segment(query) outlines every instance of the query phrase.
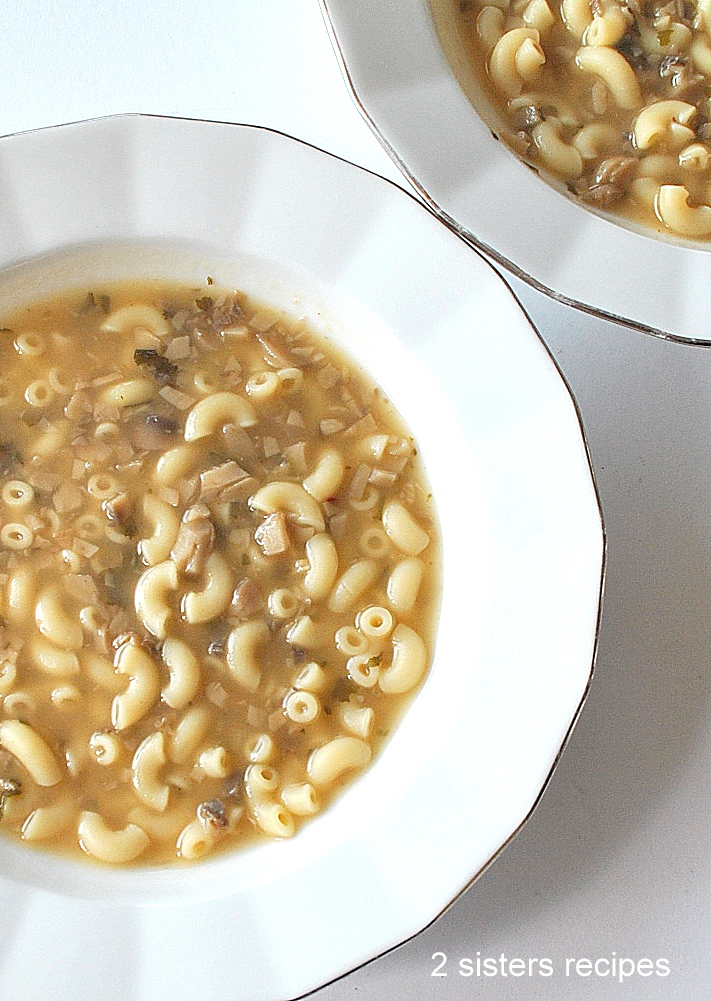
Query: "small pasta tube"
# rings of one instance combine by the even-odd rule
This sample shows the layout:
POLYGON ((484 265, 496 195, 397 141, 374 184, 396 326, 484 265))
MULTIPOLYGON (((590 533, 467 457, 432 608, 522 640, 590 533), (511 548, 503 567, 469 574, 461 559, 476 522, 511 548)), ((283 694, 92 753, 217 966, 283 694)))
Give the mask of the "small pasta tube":
MULTIPOLYGON (((531 133, 541 160, 544 166, 566 180, 572 180, 578 178, 583 170, 583 160, 581 155, 574 145, 563 140, 559 133, 560 125, 555 123, 551 118, 535 126, 531 133)), ((403 551, 416 555, 416 551, 411 549, 403 551)))
POLYGON ((621 53, 611 46, 591 46, 585 45, 578 49, 574 60, 580 69, 598 76, 606 85, 618 107, 628 110, 637 110, 642 105, 642 95, 640 85, 633 68, 621 53))
POLYGON ((34 541, 34 534, 27 524, 19 522, 9 522, 0 527, 0 542, 5 548, 18 551, 30 548, 34 541))
POLYGON ((584 45, 601 46, 599 45, 616 46, 629 29, 631 22, 631 12, 617 5, 612 5, 600 15, 596 15, 586 29, 583 38, 584 45))
POLYGON ((150 533, 138 541, 138 551, 147 565, 153 566, 167 560, 178 535, 180 521, 177 513, 167 502, 148 492, 143 499, 142 506, 143 514, 147 521, 150 533))
POLYGON ((183 828, 178 837, 176 847, 178 856, 189 861, 195 861, 203 857, 212 850, 219 840, 219 832, 216 827, 204 825, 197 816, 183 828))
POLYGON ((108 387, 101 393, 98 401, 99 405, 107 409, 120 408, 126 408, 146 403, 153 398, 155 391, 154 383, 150 380, 145 378, 136 378, 122 381, 108 387))
POLYGON ((311 692, 303 690, 295 690, 288 693, 284 701, 284 709, 288 718, 294 722, 302 724, 312 723, 318 716, 321 710, 320 700, 311 692))
POLYGON ((656 213, 662 222, 670 229, 679 234, 690 237, 701 237, 711 235, 711 206, 707 205, 691 206, 688 201, 689 195, 688 190, 682 185, 665 184, 660 186, 656 195, 655 204, 656 213))
POLYGON ((370 688, 374 687, 378 680, 380 672, 380 658, 360 654, 348 658, 346 665, 346 670, 348 677, 362 688, 370 688))
POLYGON ((300 647, 306 650, 315 648, 321 645, 323 641, 323 631, 317 622, 310 615, 303 615, 296 619, 287 632, 286 639, 291 646, 300 647))
POLYGON ((97 731, 90 736, 89 743, 89 748, 93 756, 97 763, 103 766, 109 766, 118 762, 122 758, 124 747, 122 741, 115 733, 97 731))
POLYGON ((339 704, 339 716, 345 730, 349 733, 366 741, 371 733, 374 720, 374 711, 372 707, 368 706, 358 706, 349 702, 339 704))
POLYGON ((187 709, 177 724, 172 734, 168 736, 167 753, 171 761, 177 764, 184 764, 192 758, 206 734, 210 726, 211 716, 209 709, 205 704, 201 703, 187 709))
POLYGON ((63 677, 69 677, 78 674, 80 669, 79 659, 76 652, 72 650, 56 646, 41 636, 32 636, 28 644, 28 651, 33 662, 38 667, 46 674, 63 677))
POLYGON ((17 568, 11 573, 6 586, 5 613, 9 621, 14 625, 24 625, 33 615, 37 584, 36 576, 28 567, 22 566, 17 568))
POLYGON ((274 767, 265 762, 256 762, 247 766, 245 771, 244 782, 246 794, 251 799, 258 799, 268 797, 277 790, 279 783, 279 775, 274 767))
POLYGON ((260 734, 248 741, 245 747, 245 753, 251 762, 256 763, 268 763, 275 756, 276 748, 274 741, 271 735, 265 732, 260 734))
POLYGON ((292 683, 293 689, 311 691, 317 694, 324 692, 328 686, 329 682, 328 674, 322 666, 315 661, 311 661, 302 667, 292 683))
POLYGON ((198 761, 198 765, 207 776, 211 778, 225 778, 230 774, 232 763, 229 753, 225 747, 221 745, 207 747, 201 752, 198 761))
POLYGON ((295 829, 295 823, 292 814, 283 803, 269 800, 262 800, 252 804, 252 812, 256 825, 265 833, 274 838, 287 838, 293 836, 295 829))
POLYGON ((46 378, 41 377, 31 382, 26 388, 24 396, 27 403, 31 406, 37 408, 44 408, 50 405, 54 401, 55 395, 54 391, 46 378))
POLYGON ((9 659, 2 659, 0 662, 0 699, 12 691, 17 679, 17 669, 15 663, 9 659))
POLYGON ((313 785, 307 782, 296 782, 285 785, 282 789, 280 797, 284 805, 290 813, 300 817, 312 816, 320 811, 318 797, 313 785))
POLYGON ((20 480, 9 480, 4 483, 0 494, 4 503, 10 508, 16 510, 23 510, 31 504, 34 497, 34 490, 32 486, 24 481, 20 480))
POLYGON ((540 36, 537 28, 520 27, 507 30, 496 43, 490 56, 488 64, 489 73, 497 90, 509 98, 514 97, 519 94, 524 84, 535 79, 547 59, 540 45, 540 36))
POLYGON ((360 611, 356 618, 356 624, 358 628, 366 637, 380 639, 387 637, 393 628, 393 617, 390 611, 383 606, 373 605, 360 611))
POLYGON ((635 145, 638 149, 645 150, 663 143, 668 149, 678 150, 689 144, 696 135, 691 125, 698 112, 694 105, 678 100, 664 100, 655 102, 642 109, 636 117, 633 124, 633 134, 635 145))
POLYGON ((354 626, 343 626, 336 630, 335 637, 335 643, 338 650, 347 656, 352 656, 364 654, 370 649, 370 641, 366 635, 354 626))

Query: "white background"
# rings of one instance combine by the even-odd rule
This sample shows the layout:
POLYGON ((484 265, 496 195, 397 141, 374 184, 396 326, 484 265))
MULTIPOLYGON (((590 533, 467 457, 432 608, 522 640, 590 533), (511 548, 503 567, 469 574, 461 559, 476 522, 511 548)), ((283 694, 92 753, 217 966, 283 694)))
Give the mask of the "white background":
MULTIPOLYGON (((510 280, 577 397, 601 496, 609 550, 597 669, 589 699, 560 764, 529 823, 485 873, 437 922, 400 948, 314 994, 318 1001, 343 1001, 351 998, 470 999, 627 999, 698 1001, 711 997, 711 845, 709 800, 711 779, 711 348, 683 346, 602 322, 553 302, 510 280), (566 958, 667 960, 669 976, 580 976, 566 958), (510 959, 550 959, 553 975, 502 976, 501 953, 510 959), (476 955, 497 959, 496 976, 476 976, 476 955), (469 958, 473 976, 461 976, 459 962, 469 958)), ((395 180, 400 177, 351 102, 316 0, 172 0, 43 1, 5 0, 0 6, 0 134, 108 114, 134 111, 263 124, 298 137, 395 180)))

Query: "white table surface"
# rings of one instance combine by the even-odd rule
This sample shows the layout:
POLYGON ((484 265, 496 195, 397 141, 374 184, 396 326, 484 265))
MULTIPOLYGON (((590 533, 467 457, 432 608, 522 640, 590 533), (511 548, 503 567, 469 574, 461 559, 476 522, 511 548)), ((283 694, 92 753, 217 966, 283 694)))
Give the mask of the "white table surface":
MULTIPOLYGON (((555 303, 515 281, 511 283, 552 352, 579 403, 602 501, 610 550, 597 668, 589 699, 563 757, 531 820, 484 874, 441 918, 405 945, 313 994, 320 1001, 386 997, 428 1001, 471 998, 540 1001, 572 999, 701 1001, 711 997, 711 837, 709 819, 711 749, 711 349, 682 346, 591 318, 555 303), (513 957, 525 960, 526 972, 514 977, 508 964, 513 957), (654 964, 648 977, 630 968, 644 958, 654 964), (492 961, 477 974, 477 957, 492 961)), ((8 0, 0 6, 0 134, 107 114, 136 111, 260 124, 283 131, 398 181, 399 175, 350 101, 316 0, 203 0, 199 5, 177 0, 75 0, 69 5, 58 0, 8 0)))

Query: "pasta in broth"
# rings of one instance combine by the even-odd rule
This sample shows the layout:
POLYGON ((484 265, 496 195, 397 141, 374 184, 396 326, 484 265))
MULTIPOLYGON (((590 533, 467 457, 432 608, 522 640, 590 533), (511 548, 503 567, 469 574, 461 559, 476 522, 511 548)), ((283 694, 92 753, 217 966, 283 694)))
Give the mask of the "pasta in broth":
POLYGON ((490 123, 514 151, 544 174, 565 184, 571 194, 589 206, 641 223, 656 232, 696 240, 711 239, 711 7, 703 0, 518 0, 432 0, 433 12, 445 47, 467 94, 480 107, 482 92, 491 105, 490 123))
POLYGON ((216 293, 209 283, 200 289, 122 286, 38 304, 5 319, 0 344, 0 575, 2 602, 0 665, 0 830, 11 836, 113 864, 192 860, 259 835, 286 838, 371 760, 424 677, 431 657, 439 591, 439 546, 433 503, 412 439, 391 405, 365 375, 306 328, 238 294, 216 293))

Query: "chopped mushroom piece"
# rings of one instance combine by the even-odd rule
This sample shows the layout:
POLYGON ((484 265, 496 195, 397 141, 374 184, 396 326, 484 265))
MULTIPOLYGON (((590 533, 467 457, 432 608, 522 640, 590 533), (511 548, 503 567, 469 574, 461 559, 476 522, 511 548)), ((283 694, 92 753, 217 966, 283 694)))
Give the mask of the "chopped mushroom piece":
POLYGON ((179 428, 177 422, 164 414, 158 413, 136 415, 130 426, 132 443, 137 449, 151 451, 165 449, 177 435, 179 428))
POLYGON ((78 389, 71 396, 64 409, 65 416, 75 424, 80 425, 88 423, 93 418, 93 406, 90 398, 86 391, 78 389))
POLYGON ((371 413, 367 413, 354 422, 344 433, 345 437, 364 437, 368 435, 375 434, 378 430, 378 425, 371 413))
POLYGON ((231 500, 248 493, 253 481, 249 473, 233 460, 229 460, 200 474, 200 499, 208 504, 216 499, 231 500), (229 495, 225 494, 229 488, 229 495))
POLYGON ((84 493, 78 485, 72 482, 66 482, 58 486, 54 492, 53 497, 54 508, 59 515, 71 512, 81 508, 84 503, 84 493))
POLYGON ((588 187, 580 190, 579 194, 584 201, 602 208, 608 208, 620 201, 626 196, 629 184, 637 169, 639 161, 635 157, 623 156, 615 156, 604 160, 598 167, 588 187))
POLYGON ((63 579, 64 586, 68 594, 81 603, 83 607, 90 606, 97 608, 100 600, 99 593, 96 581, 91 574, 70 574, 65 575, 63 579))
POLYGON ((255 332, 255 337, 261 345, 264 352, 265 360, 275 368, 286 368, 295 366, 294 359, 268 340, 263 337, 260 333, 255 332))
POLYGON ((262 594, 259 588, 253 580, 249 578, 242 579, 235 589, 231 602, 230 610, 236 615, 241 618, 247 619, 254 615, 262 607, 263 599, 262 594))
POLYGON ((361 463, 358 467, 353 475, 348 490, 349 499, 353 502, 359 502, 362 500, 372 472, 372 468, 365 463, 361 463))
POLYGON ((191 352, 191 345, 189 336, 185 335, 179 337, 175 337, 166 347, 165 354, 169 361, 182 360, 188 358, 191 352))
POLYGON ((290 541, 287 528, 286 517, 283 511, 278 511, 266 517, 255 531, 254 538, 266 556, 279 555, 287 551, 290 546, 290 541))
POLYGON ((223 429, 223 434, 225 445, 235 457, 241 461, 253 461, 257 459, 257 451, 254 443, 245 429, 236 424, 228 424, 223 429))
POLYGON ((197 810, 198 817, 204 825, 219 828, 223 828, 227 827, 228 821, 225 805, 221 800, 215 798, 205 801, 198 805, 197 810))
POLYGON ((308 470, 306 454, 306 443, 303 441, 298 441, 286 447, 284 451, 285 457, 297 473, 302 476, 305 476, 308 470))
POLYGON ((213 523, 204 513, 205 509, 203 505, 196 505, 186 511, 180 524, 176 541, 171 552, 171 557, 177 566, 178 572, 190 577, 200 577, 205 569, 209 556, 213 549, 215 533, 213 523))
POLYGON ((12 445, 4 442, 0 444, 0 473, 5 474, 9 473, 13 468, 21 464, 22 460, 20 455, 12 445))
POLYGON ((117 524, 121 530, 127 535, 131 535, 135 532, 135 527, 133 519, 133 503, 128 493, 124 491, 116 495, 103 501, 102 508, 109 520, 117 524))
POLYGON ((22 794, 22 785, 20 781, 16 779, 0 777, 0 819, 2 819, 6 801, 9 798, 22 794))
POLYGON ((394 471, 390 471, 379 469, 373 469, 369 477, 369 482, 378 488, 392 488, 397 479, 397 475, 394 471))
POLYGON ((139 348, 134 351, 134 361, 138 366, 142 366, 148 369, 159 383, 164 384, 173 383, 179 367, 155 350, 150 348, 139 348))

